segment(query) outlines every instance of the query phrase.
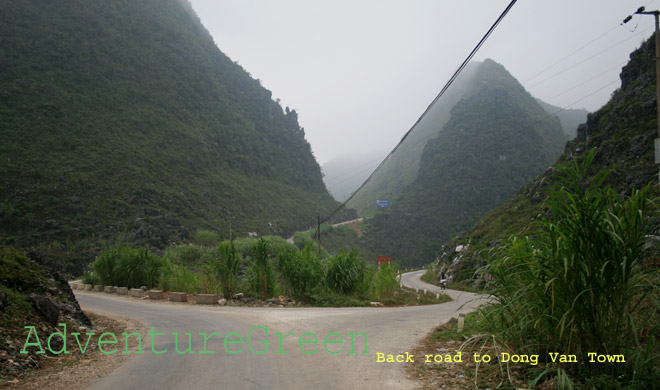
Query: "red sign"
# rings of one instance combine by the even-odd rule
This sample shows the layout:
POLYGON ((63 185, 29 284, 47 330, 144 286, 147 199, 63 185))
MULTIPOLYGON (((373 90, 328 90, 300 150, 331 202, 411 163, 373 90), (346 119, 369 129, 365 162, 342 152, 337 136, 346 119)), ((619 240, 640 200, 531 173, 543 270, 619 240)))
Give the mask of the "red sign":
POLYGON ((387 265, 391 265, 391 257, 389 256, 378 256, 377 259, 377 265, 379 266, 384 263, 387 263, 387 265))

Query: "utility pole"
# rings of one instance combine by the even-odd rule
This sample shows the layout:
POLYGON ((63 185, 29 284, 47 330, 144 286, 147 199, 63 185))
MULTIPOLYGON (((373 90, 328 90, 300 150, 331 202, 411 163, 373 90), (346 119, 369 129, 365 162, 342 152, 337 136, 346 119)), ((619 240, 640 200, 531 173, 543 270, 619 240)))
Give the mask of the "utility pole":
MULTIPOLYGON (((656 87, 657 109, 657 136, 654 141, 655 159, 655 164, 660 164, 660 10, 650 11, 645 11, 645 7, 641 6, 634 14, 647 15, 653 15, 655 18, 655 50, 656 72, 656 87)), ((623 25, 632 19, 632 15, 630 15, 623 20, 623 25)), ((660 178, 660 168, 659 170, 659 180, 660 178)))

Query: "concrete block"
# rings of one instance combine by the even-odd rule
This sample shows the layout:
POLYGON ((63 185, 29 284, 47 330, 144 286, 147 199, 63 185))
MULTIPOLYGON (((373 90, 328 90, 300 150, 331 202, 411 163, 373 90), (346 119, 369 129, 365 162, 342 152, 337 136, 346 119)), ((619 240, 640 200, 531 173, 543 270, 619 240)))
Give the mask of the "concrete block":
POLYGON ((115 293, 115 287, 113 286, 105 286, 104 288, 104 292, 110 294, 115 293))
POLYGON ((169 297, 169 301, 178 302, 187 302, 187 294, 184 292, 170 292, 169 297))
POLYGON ((144 294, 144 291, 141 289, 131 289, 130 291, 130 295, 131 297, 142 298, 144 294))
POLYGON ((85 284, 84 286, 84 290, 92 290, 93 288, 92 284, 85 284))
POLYGON ((100 285, 95 285, 93 289, 93 291, 98 292, 102 292, 104 288, 104 286, 100 285))
POLYGON ((196 298, 196 304, 205 304, 212 305, 217 304, 219 297, 217 294, 198 294, 196 298))
POLYGON ((148 294, 149 299, 156 300, 162 300, 164 297, 163 291, 159 290, 150 290, 149 289, 148 294))
POLYGON ((117 295, 127 295, 128 293, 128 288, 126 287, 117 287, 115 292, 116 292, 117 295))

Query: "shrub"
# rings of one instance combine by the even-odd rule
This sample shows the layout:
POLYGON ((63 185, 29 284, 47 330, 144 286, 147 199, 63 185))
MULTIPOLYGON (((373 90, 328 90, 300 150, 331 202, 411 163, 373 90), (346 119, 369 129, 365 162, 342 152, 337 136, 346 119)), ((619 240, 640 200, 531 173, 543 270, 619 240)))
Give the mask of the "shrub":
POLYGON ((177 264, 181 264, 187 266, 193 266, 202 263, 205 255, 209 249, 199 245, 187 244, 173 247, 171 247, 166 250, 164 257, 167 260, 177 264))
POLYGON ((233 295, 237 285, 237 277, 241 262, 241 258, 233 244, 234 243, 222 243, 214 250, 214 262, 217 274, 219 277, 224 297, 228 299, 233 295))
POLYGON ((324 268, 314 249, 313 245, 310 241, 302 251, 284 251, 279 253, 277 263, 278 269, 283 280, 285 287, 289 293, 298 299, 306 300, 313 289, 321 285, 324 274, 324 268))
POLYGON ((98 276, 101 284, 108 285, 125 286, 131 288, 139 287, 144 285, 148 288, 152 288, 158 284, 163 260, 157 256, 151 253, 145 248, 135 248, 124 246, 122 247, 106 247, 92 264, 92 268, 98 276))
POLYGON ((171 262, 172 261, 165 260, 161 270, 160 287, 165 291, 171 291, 191 293, 198 291, 199 283, 196 274, 188 270, 185 266, 171 262))
POLYGON ((86 271, 81 277, 81 282, 84 284, 89 284, 96 285, 101 284, 98 276, 99 275, 92 271, 86 271))
POLYGON ((374 294, 379 300, 383 300, 387 298, 391 298, 396 290, 399 286, 398 276, 399 270, 398 266, 395 264, 390 265, 382 264, 378 269, 373 279, 372 283, 374 294))
POLYGON ((194 242, 202 246, 208 247, 212 247, 216 245, 220 241, 220 237, 218 233, 210 230, 197 230, 193 236, 194 242))
POLYGON ((491 278, 490 288, 497 305, 491 316, 500 336, 515 349, 547 356, 547 352, 560 351, 564 354, 574 354, 586 357, 588 352, 625 354, 626 364, 576 364, 556 367, 555 373, 566 372, 576 375, 580 370, 590 376, 605 374, 630 380, 648 369, 652 362, 658 359, 652 337, 642 337, 642 328, 657 330, 658 309, 649 273, 641 267, 642 246, 647 229, 644 219, 646 204, 645 190, 634 192, 628 199, 622 199, 612 188, 602 185, 607 173, 602 173, 589 180, 587 173, 593 157, 593 152, 580 167, 576 164, 564 169, 558 177, 560 185, 552 194, 553 218, 544 221, 537 240, 514 237, 509 241, 503 254, 485 267, 482 272, 491 278))
POLYGON ((304 248, 309 244, 313 242, 310 233, 306 232, 295 232, 293 238, 294 236, 294 244, 300 251, 304 248))
POLYGON ((253 261, 253 265, 248 270, 248 276, 252 290, 258 293, 263 301, 269 296, 273 294, 274 290, 274 277, 269 259, 269 249, 267 241, 262 238, 256 241, 256 242, 251 251, 251 257, 253 261))
POLYGON ((328 288, 337 293, 363 295, 367 292, 370 279, 370 275, 365 262, 358 254, 356 250, 353 250, 347 254, 341 249, 339 254, 330 258, 328 262, 325 281, 328 288))

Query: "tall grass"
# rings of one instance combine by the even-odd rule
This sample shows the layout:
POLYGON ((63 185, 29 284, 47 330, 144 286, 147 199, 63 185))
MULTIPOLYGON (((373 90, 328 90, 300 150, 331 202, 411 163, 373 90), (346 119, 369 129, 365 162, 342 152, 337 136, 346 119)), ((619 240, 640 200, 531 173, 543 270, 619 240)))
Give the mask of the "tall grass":
POLYGON ((241 257, 232 243, 222 243, 214 250, 214 264, 222 286, 223 296, 228 299, 232 296, 235 291, 237 284, 237 277, 241 262, 241 257))
POLYGON ((146 248, 135 248, 127 246, 118 247, 110 246, 103 249, 91 266, 98 276, 101 285, 106 285, 125 286, 131 288, 145 286, 151 289, 159 283, 160 273, 164 261, 159 257, 153 254, 146 248))
POLYGON ((249 269, 248 276, 250 280, 250 284, 253 289, 258 292, 262 300, 266 300, 268 296, 272 294, 274 290, 274 275, 269 258, 269 247, 268 242, 263 238, 259 238, 251 250, 251 255, 253 262, 253 266, 249 269))
POLYGON ((382 301, 393 297, 394 293, 399 286, 399 282, 397 278, 399 271, 399 267, 395 264, 390 265, 382 264, 375 273, 375 274, 371 283, 373 290, 373 295, 382 301))
POLYGON ((555 365, 554 376, 563 371, 576 376, 612 375, 628 382, 640 381, 639 374, 644 371, 635 361, 648 365, 651 360, 659 361, 652 355, 658 347, 645 348, 645 343, 653 343, 654 339, 642 335, 641 329, 657 329, 658 307, 648 303, 656 301, 650 272, 642 268, 642 248, 648 227, 645 222, 646 190, 636 191, 629 197, 623 198, 604 183, 607 173, 602 173, 591 178, 588 174, 593 157, 593 153, 580 165, 575 164, 563 169, 557 177, 559 184, 551 194, 552 218, 544 220, 537 239, 512 237, 501 256, 493 260, 480 271, 487 279, 491 279, 490 287, 497 306, 492 312, 492 319, 503 340, 515 350, 547 356, 548 351, 577 355, 580 364, 555 365), (604 354, 624 354, 627 363, 615 364, 586 364, 589 351, 604 354))
POLYGON ((277 258, 277 267, 282 278, 284 286, 288 293, 298 299, 306 300, 313 290, 321 285, 324 277, 324 267, 315 250, 312 242, 308 242, 306 246, 300 251, 284 251, 280 252, 277 258))
POLYGON ((191 293, 199 291, 199 282, 195 273, 189 270, 184 266, 180 264, 176 264, 166 259, 161 270, 160 287, 165 291, 171 291, 191 293))
POLYGON ((329 259, 327 266, 326 277, 325 281, 328 288, 334 292, 349 295, 355 294, 359 296, 365 296, 368 290, 374 268, 368 268, 364 260, 358 254, 355 250, 350 251, 347 255, 342 248, 339 254, 329 259))

